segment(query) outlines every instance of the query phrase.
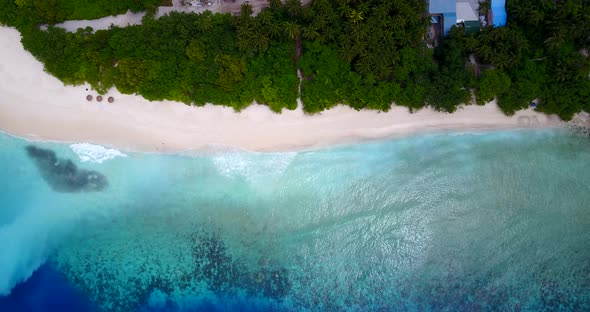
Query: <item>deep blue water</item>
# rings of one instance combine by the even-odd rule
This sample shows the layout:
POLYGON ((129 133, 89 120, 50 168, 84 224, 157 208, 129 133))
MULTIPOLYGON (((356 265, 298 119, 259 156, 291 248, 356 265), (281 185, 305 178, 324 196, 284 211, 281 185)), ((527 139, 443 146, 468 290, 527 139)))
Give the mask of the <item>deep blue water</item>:
MULTIPOLYGON (((39 312, 61 312, 66 311, 95 312, 99 311, 98 307, 94 304, 78 289, 57 271, 49 265, 45 264, 37 270, 29 279, 15 287, 9 296, 0 297, 0 311, 39 312)), ((233 297, 224 302, 211 303, 205 302, 180 309, 170 302, 156 306, 145 305, 137 309, 142 312, 209 311, 283 311, 287 309, 276 304, 267 302, 258 298, 247 298, 233 297)))
MULTIPOLYGON (((132 153, 102 162, 83 162, 70 146, 50 143, 33 143, 0 134, 0 279, 0 311, 556 311, 590 311, 590 139, 563 129, 435 134, 316 150, 284 153, 223 152, 174 155, 132 153)), ((88 147, 94 156, 106 153, 88 147)))
POLYGON ((84 295, 59 273, 48 265, 43 265, 25 282, 18 285, 13 289, 10 296, 0 297, 0 311, 44 312, 45 311, 96 311, 95 307, 84 295))

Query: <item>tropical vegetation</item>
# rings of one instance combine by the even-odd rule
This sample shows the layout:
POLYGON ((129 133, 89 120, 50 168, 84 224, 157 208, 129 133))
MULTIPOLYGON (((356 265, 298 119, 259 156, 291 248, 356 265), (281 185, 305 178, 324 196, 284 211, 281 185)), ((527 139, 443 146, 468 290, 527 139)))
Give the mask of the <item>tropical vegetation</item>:
MULTIPOLYGON (((255 16, 251 5, 243 4, 239 15, 205 13, 201 14, 172 13, 157 19, 148 13, 141 25, 94 31, 89 28, 72 33, 51 25, 67 19, 94 18, 131 10, 147 10, 153 12, 160 0, 92 1, 93 5, 84 7, 81 0, 0 0, 0 22, 19 29, 24 47, 45 65, 45 70, 67 84, 76 85, 86 82, 103 94, 113 87, 124 93, 137 93, 150 100, 173 100, 195 105, 214 103, 242 109, 254 101, 267 105, 274 111, 295 108, 300 94, 305 112, 316 113, 342 103, 357 109, 389 110, 392 102, 416 110, 428 106, 440 111, 453 112, 463 104, 482 104, 496 98, 501 109, 508 114, 529 106, 533 99, 539 98, 538 110, 568 119, 581 110, 590 111, 590 62, 586 53, 590 42, 590 0, 510 0, 507 9, 509 18, 507 27, 483 27, 479 33, 468 35, 458 26, 433 50, 424 42, 430 23, 425 0, 313 0, 303 7, 300 0, 269 0, 268 6, 255 16), (39 24, 49 24, 46 30, 40 29, 39 24)), ((485 2, 480 9, 489 10, 489 2, 485 2)))

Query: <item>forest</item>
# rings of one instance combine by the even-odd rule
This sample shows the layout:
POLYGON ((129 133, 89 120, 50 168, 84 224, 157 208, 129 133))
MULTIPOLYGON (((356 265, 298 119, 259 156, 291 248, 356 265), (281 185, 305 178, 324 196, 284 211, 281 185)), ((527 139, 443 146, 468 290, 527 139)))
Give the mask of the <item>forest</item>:
MULTIPOLYGON (((23 46, 45 65, 45 70, 70 86, 87 82, 101 94, 115 86, 121 93, 138 94, 149 100, 175 100, 191 105, 210 103, 230 106, 239 111, 255 101, 268 106, 275 112, 296 108, 301 74, 301 97, 305 113, 317 113, 341 103, 357 109, 390 110, 392 102, 416 110, 428 106, 440 111, 453 112, 462 105, 483 104, 497 97, 501 109, 507 114, 528 107, 533 99, 540 98, 537 110, 569 120, 577 112, 590 110, 590 62, 587 51, 590 41, 590 0, 507 0, 508 26, 503 28, 483 27, 479 33, 468 34, 460 27, 454 27, 435 49, 428 48, 424 40, 430 23, 425 0, 315 0, 303 7, 300 0, 269 0, 266 8, 254 16, 250 5, 244 4, 239 15, 205 13, 201 14, 173 13, 155 20, 153 13, 160 0, 97 1, 89 8, 83 10, 85 0, 0 0, 0 23, 17 28, 21 33, 23 46), (128 9, 149 11, 141 25, 94 31, 89 28, 72 33, 51 25, 67 19, 94 18, 123 12, 128 9), (477 73, 467 60, 471 54, 481 66, 477 73), (49 24, 48 30, 41 30, 39 24, 49 24)), ((481 5, 480 10, 489 9, 489 1, 481 5)))

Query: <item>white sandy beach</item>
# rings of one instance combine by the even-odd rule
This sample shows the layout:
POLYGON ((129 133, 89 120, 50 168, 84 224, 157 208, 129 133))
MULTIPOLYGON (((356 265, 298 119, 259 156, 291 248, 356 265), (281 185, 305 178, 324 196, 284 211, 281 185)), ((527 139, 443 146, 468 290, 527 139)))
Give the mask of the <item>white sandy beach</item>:
POLYGON ((202 107, 193 107, 177 102, 150 102, 138 96, 121 94, 112 89, 101 103, 86 101, 85 96, 90 94, 96 97, 96 92, 86 90, 87 86, 66 87, 57 79, 44 72, 42 64, 24 50, 20 42, 20 34, 13 28, 0 27, 0 130, 28 139, 67 142, 87 142, 129 150, 174 152, 223 146, 237 147, 257 151, 287 150, 353 142, 363 140, 406 135, 424 131, 521 128, 526 127, 556 127, 564 125, 554 116, 549 116, 529 110, 522 111, 511 117, 503 115, 494 102, 483 106, 466 106, 453 114, 439 113, 427 108, 411 115, 405 107, 395 107, 387 113, 371 111, 356 111, 342 105, 315 116, 305 115, 301 109, 275 114, 264 105, 253 105, 238 114, 228 107, 209 105, 202 107), (115 103, 110 104, 105 100, 109 96, 115 97, 115 103))

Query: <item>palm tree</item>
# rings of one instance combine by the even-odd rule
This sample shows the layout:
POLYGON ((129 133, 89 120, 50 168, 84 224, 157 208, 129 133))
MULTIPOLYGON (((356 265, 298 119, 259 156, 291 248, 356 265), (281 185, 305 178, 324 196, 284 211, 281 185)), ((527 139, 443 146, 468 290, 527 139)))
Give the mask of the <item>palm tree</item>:
POLYGON ((365 2, 360 2, 357 6, 356 10, 364 14, 368 13, 369 11, 369 1, 363 1, 365 2))
POLYGON ((466 38, 465 42, 465 46, 468 51, 474 51, 477 47, 479 43, 477 39, 474 36, 470 36, 466 38))
POLYGON ((332 28, 328 26, 328 27, 325 28, 323 35, 320 39, 320 41, 326 42, 330 42, 335 40, 336 38, 336 31, 332 28))
POLYGON ((269 37, 265 34, 263 32, 257 31, 254 36, 253 41, 254 47, 260 51, 263 51, 267 49, 269 45, 270 41, 269 37))
POLYGON ((345 43, 341 45, 340 46, 340 50, 339 48, 340 56, 348 62, 351 62, 352 60, 356 55, 356 54, 353 50, 353 48, 351 44, 349 43, 345 43))
POLYGON ((512 60, 510 58, 507 54, 495 54, 493 55, 492 56, 492 64, 498 68, 499 69, 504 70, 510 68, 513 64, 512 60))
POLYGON ((314 25, 310 25, 309 27, 304 28, 303 32, 303 36, 305 39, 313 41, 314 40, 318 39, 320 36, 319 32, 312 26, 314 25))
POLYGON ((513 19, 518 22, 520 22, 526 20, 530 14, 531 10, 529 6, 526 6, 518 1, 513 1, 514 5, 508 5, 507 9, 506 7, 507 12, 511 17, 513 19))
POLYGON ((283 29, 282 29, 280 24, 278 23, 273 23, 268 26, 268 32, 270 36, 274 38, 278 38, 280 35, 283 29))
POLYGON ((484 62, 489 63, 491 63, 491 59, 493 54, 493 50, 492 49, 489 45, 480 43, 480 44, 475 50, 476 55, 481 58, 484 62))
POLYGON ((237 45, 240 50, 243 51, 249 50, 251 47, 250 40, 244 37, 240 37, 238 40, 238 41, 237 45))
POLYGON ((213 29, 213 22, 209 16, 202 15, 199 19, 196 20, 194 24, 198 31, 203 32, 209 31, 209 30, 213 29))
POLYGON ((250 23, 243 23, 245 24, 241 24, 236 27, 236 31, 238 35, 238 37, 250 37, 253 32, 253 28, 250 23))
POLYGON ((273 10, 274 10, 281 8, 283 6, 281 0, 268 0, 269 7, 273 10))
POLYGON ((297 16, 301 14, 302 12, 302 5, 300 0, 287 0, 285 4, 287 11, 291 16, 297 16))
POLYGON ((353 10, 350 11, 348 16, 352 23, 355 24, 356 24, 364 19, 361 11, 357 11, 353 9, 353 10))
POLYGON ((403 30, 406 24, 407 23, 405 18, 402 16, 398 15, 390 19, 390 24, 394 32, 395 31, 399 31, 403 30))
POLYGON ((253 29, 254 28, 256 30, 263 28, 263 23, 261 19, 256 17, 257 18, 254 18, 250 19, 250 23, 253 29))
POLYGON ((330 7, 328 0, 314 0, 312 3, 313 8, 315 9, 316 8, 321 10, 319 11, 326 10, 329 5, 330 7))
POLYGON ((252 5, 246 2, 242 4, 240 8, 240 16, 243 17, 248 17, 252 16, 253 12, 253 8, 252 5))
POLYGON ((395 41, 391 32, 386 32, 381 36, 380 43, 385 46, 393 46, 395 42, 395 41))
POLYGON ((356 24, 358 25, 353 25, 349 34, 349 35, 354 41, 359 42, 366 42, 366 38, 368 37, 369 29, 366 25, 362 24, 356 24))
POLYGON ((395 38, 396 39, 398 45, 402 47, 409 46, 413 43, 413 38, 405 31, 401 31, 397 37, 395 38))
POLYGON ((344 7, 348 7, 350 0, 336 0, 336 2, 341 8, 344 7))
POLYGON ((365 76, 371 73, 373 67, 368 57, 361 57, 357 63, 356 63, 355 67, 359 74, 365 76))
POLYGON ((290 37, 288 38, 294 39, 299 36, 300 32, 300 26, 296 23, 292 21, 290 21, 284 23, 284 27, 286 34, 290 37))
POLYGON ((544 42, 545 45, 548 49, 553 50, 560 48, 562 46, 563 40, 561 36, 561 34, 557 33, 552 36, 546 39, 544 42))
POLYGON ((259 19, 262 24, 268 25, 272 23, 273 17, 272 13, 269 10, 265 9, 257 15, 257 19, 259 19))
POLYGON ((310 26, 319 31, 324 30, 328 25, 328 24, 325 18, 321 17, 315 17, 311 23, 311 25, 310 26))
POLYGON ((463 40, 465 33, 464 29, 457 27, 453 28, 452 28, 449 34, 449 37, 455 40, 461 41, 462 40, 463 40))
POLYGON ((559 82, 565 82, 570 79, 570 72, 568 67, 567 64, 561 63, 563 62, 558 62, 555 67, 553 71, 554 78, 559 82))

